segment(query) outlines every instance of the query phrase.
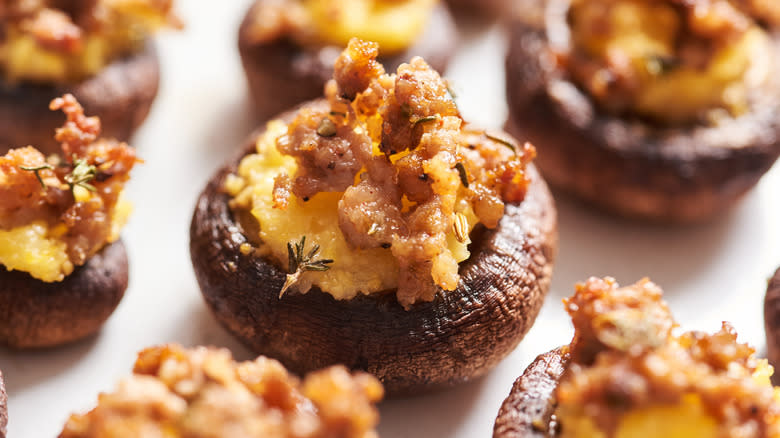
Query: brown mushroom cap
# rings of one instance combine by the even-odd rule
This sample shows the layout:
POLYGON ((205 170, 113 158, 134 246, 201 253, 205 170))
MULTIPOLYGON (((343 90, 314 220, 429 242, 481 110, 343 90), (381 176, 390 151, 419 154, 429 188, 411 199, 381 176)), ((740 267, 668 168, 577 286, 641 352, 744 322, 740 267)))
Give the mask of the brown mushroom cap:
POLYGON ((50 101, 67 93, 73 94, 85 109, 86 114, 98 116, 101 120, 103 137, 127 141, 148 115, 159 86, 159 60, 155 46, 150 41, 142 51, 113 62, 101 70, 97 75, 75 84, 37 85, 33 84, 0 84, 0 153, 5 153, 8 149, 32 145, 47 154, 60 152, 60 145, 53 139, 55 130, 63 125, 66 117, 60 112, 48 110, 50 101))
MULTIPOLYGON (((240 28, 238 46, 258 120, 266 120, 303 102, 322 96, 325 83, 333 77, 333 64, 341 51, 341 47, 327 46, 323 48, 303 48, 290 39, 279 39, 268 43, 254 44, 247 40, 247 30, 251 23, 252 10, 263 0, 258 0, 247 13, 240 28)), ((447 7, 440 3, 433 11, 426 29, 413 45, 403 52, 389 56, 379 56, 378 60, 389 71, 394 71, 401 63, 406 62, 414 56, 422 56, 436 71, 444 71, 455 51, 458 36, 454 21, 447 7)))
MULTIPOLYGON (((549 57, 550 39, 560 38, 561 27, 565 27, 566 7, 561 7, 561 0, 530 1, 526 17, 511 24, 510 45, 506 61, 508 99, 510 111, 507 130, 520 138, 529 139, 538 149, 537 164, 551 185, 604 209, 626 216, 665 222, 694 222, 708 219, 732 205, 744 195, 774 163, 780 153, 780 76, 777 68, 766 88, 756 91, 751 97, 751 107, 748 113, 735 119, 728 119, 714 126, 663 127, 635 119, 617 117, 600 112, 591 99, 571 82, 549 57)), ((774 35, 774 55, 780 63, 780 37, 774 35)))
MULTIPOLYGON (((765 329, 767 341, 767 355, 770 363, 776 370, 780 370, 780 272, 780 268, 778 268, 768 283, 765 297, 764 306, 765 329)), ((777 381, 775 376, 773 380, 777 381)))
POLYGON ((34 348, 54 346, 76 340, 96 332, 111 314, 123 296, 128 284, 128 264, 124 244, 120 240, 106 246, 60 282, 47 283, 36 279, 22 271, 0 271, 0 343, 15 348, 34 348))
MULTIPOLYGON (((307 294, 289 293, 279 300, 279 293, 286 278, 286 270, 259 256, 241 254, 240 245, 248 242, 247 235, 228 207, 229 196, 221 190, 225 175, 236 171, 236 159, 213 177, 198 200, 190 230, 190 248, 193 265, 204 298, 219 322, 256 353, 273 357, 298 374, 336 364, 367 371, 380 379, 389 394, 397 395, 453 385, 484 374, 514 349, 534 322, 550 284, 553 260, 557 247, 557 222, 554 204, 546 185, 533 167, 528 167, 532 180, 525 200, 518 205, 507 205, 505 215, 495 230, 479 229, 472 233, 471 258, 460 265, 460 283, 455 291, 438 293, 433 302, 415 304, 408 312, 397 302, 394 290, 340 301, 314 287, 307 294)), ((253 136, 244 150, 245 155, 252 149, 261 130, 253 136)), ((282 117, 290 120, 292 112, 282 117)))
POLYGON ((0 438, 5 438, 7 431, 8 416, 7 407, 7 396, 4 384, 2 372, 0 370, 0 438))
POLYGON ((515 382, 508 397, 503 402, 494 425, 493 438, 539 438, 555 436, 555 428, 551 420, 554 408, 554 392, 563 373, 568 356, 566 346, 538 356, 515 382))

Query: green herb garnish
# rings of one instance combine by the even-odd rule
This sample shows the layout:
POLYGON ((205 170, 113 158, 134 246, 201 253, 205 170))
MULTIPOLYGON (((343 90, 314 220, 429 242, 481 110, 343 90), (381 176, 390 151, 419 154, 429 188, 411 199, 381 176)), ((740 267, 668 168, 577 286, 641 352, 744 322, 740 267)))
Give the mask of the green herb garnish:
POLYGON ((89 183, 97 176, 97 169, 94 165, 90 165, 85 159, 74 158, 73 163, 73 169, 69 174, 65 175, 64 179, 72 192, 77 187, 81 187, 95 193, 97 189, 89 183))
POLYGON ((330 269, 329 265, 335 261, 331 259, 314 259, 320 249, 319 245, 315 244, 308 254, 304 252, 306 236, 302 236, 300 242, 291 241, 287 243, 289 266, 289 274, 287 274, 286 280, 280 292, 279 297, 281 299, 285 292, 293 285, 297 283, 303 273, 307 271, 326 271, 330 269))
POLYGON ((32 171, 35 175, 41 185, 41 187, 45 189, 46 185, 43 180, 40 174, 40 171, 46 169, 54 169, 50 164, 44 164, 39 166, 33 167, 19 166, 20 169, 26 171, 32 171))
POLYGON ((412 122, 414 127, 415 127, 419 124, 426 123, 438 120, 438 116, 433 115, 431 116, 422 117, 418 118, 412 122))
POLYGON ((503 145, 509 148, 514 152, 516 153, 516 147, 514 143, 510 142, 510 141, 494 135, 489 134, 488 132, 484 132, 485 137, 495 142, 503 145))
POLYGON ((465 188, 469 188, 469 184, 467 172, 463 163, 459 162, 455 164, 455 167, 459 174, 460 179, 462 184, 465 188))

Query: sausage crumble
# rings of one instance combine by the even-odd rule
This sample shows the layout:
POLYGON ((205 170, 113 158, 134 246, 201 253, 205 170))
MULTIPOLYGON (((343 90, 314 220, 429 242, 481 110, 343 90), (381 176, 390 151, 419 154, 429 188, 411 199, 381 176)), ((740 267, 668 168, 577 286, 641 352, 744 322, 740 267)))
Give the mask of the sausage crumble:
POLYGON ((59 436, 65 438, 113 437, 118 438, 157 437, 205 438, 216 437, 337 438, 376 438, 375 426, 378 422, 378 412, 374 405, 383 395, 383 389, 377 379, 366 373, 351 374, 341 365, 308 374, 302 381, 290 374, 277 360, 260 357, 253 361, 236 363, 228 350, 202 347, 186 349, 176 345, 165 345, 146 349, 139 353, 132 376, 121 381, 114 392, 100 394, 96 408, 85 414, 72 415, 59 436))
MULTIPOLYGON (((285 175, 275 176, 272 203, 260 200, 253 181, 263 184, 268 181, 248 164, 270 156, 262 145, 269 140, 258 140, 258 154, 245 157, 238 170, 247 187, 233 187, 232 209, 251 210, 255 215, 269 203, 287 212, 300 204, 305 215, 305 203, 313 203, 316 197, 335 197, 339 234, 349 252, 376 251, 391 255, 397 270, 395 281, 398 301, 407 308, 417 302, 431 301, 439 290, 454 290, 459 282, 458 258, 451 249, 454 239, 467 245, 467 235, 478 222, 489 228, 495 228, 503 215, 505 203, 517 203, 523 200, 529 183, 524 169, 536 153, 530 144, 523 145, 466 127, 444 80, 420 57, 400 66, 396 74, 387 74, 377 60, 378 44, 352 39, 335 64, 334 79, 326 87, 327 103, 305 105, 286 127, 271 122, 278 133, 270 140, 281 155, 275 162, 293 159, 284 169, 285 175)), ((328 252, 332 245, 318 240, 322 247, 322 257, 336 260, 329 272, 305 273, 310 280, 299 283, 298 288, 304 293, 316 278, 331 275, 343 282, 347 276, 362 275, 345 271, 335 275, 344 254, 328 252)), ((385 283, 374 289, 357 285, 351 293, 336 298, 351 298, 356 292, 369 293, 385 290, 389 285, 385 283)), ((270 251, 281 264, 287 260, 285 247, 270 251)), ((272 225, 261 221, 260 228, 267 238, 275 237, 265 228, 272 225)), ((294 213, 277 220, 290 223, 294 213)), ((375 269, 393 269, 390 264, 375 269)), ((322 290, 332 293, 327 287, 320 285, 322 290)))
MULTIPOLYGON (((76 267, 84 264, 88 258, 97 252, 107 243, 115 241, 125 221, 128 206, 120 199, 131 170, 138 161, 135 150, 125 143, 107 139, 98 139, 100 132, 100 120, 95 117, 86 117, 81 106, 71 94, 51 101, 51 110, 63 110, 67 117, 64 127, 58 129, 55 137, 62 145, 63 155, 47 157, 31 146, 11 150, 0 158, 0 235, 18 229, 42 230, 43 238, 63 243, 68 260, 43 276, 33 276, 45 281, 60 281, 76 267)), ((6 258, 0 257, 0 263, 10 270, 17 268, 15 257, 25 257, 18 250, 6 258)))

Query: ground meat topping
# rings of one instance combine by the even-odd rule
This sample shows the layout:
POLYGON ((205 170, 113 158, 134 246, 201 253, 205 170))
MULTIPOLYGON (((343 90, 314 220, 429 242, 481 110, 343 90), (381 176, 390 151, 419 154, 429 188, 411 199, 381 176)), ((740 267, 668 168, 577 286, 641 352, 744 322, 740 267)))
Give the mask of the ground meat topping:
POLYGON ((703 120, 717 111, 738 115, 744 112, 748 103, 748 90, 763 81, 767 73, 760 71, 771 53, 767 35, 761 23, 777 24, 780 17, 780 3, 763 0, 573 0, 568 15, 568 23, 571 29, 571 48, 561 58, 570 75, 582 87, 607 111, 619 114, 630 113, 665 123, 683 123, 703 120))
POLYGON ((0 66, 8 80, 28 80, 32 81, 59 80, 78 80, 91 74, 96 70, 112 60, 140 49, 148 35, 163 25, 178 27, 182 25, 172 12, 173 0, 88 0, 84 1, 64 0, 6 0, 0 6, 0 66), (41 71, 38 66, 22 66, 29 57, 52 72, 41 71), (59 57, 59 61, 53 61, 54 56, 59 57))
MULTIPOLYGON (((490 228, 496 227, 503 214, 505 202, 522 202, 528 185, 524 168, 534 156, 534 148, 527 144, 521 147, 508 140, 478 131, 464 129, 462 120, 445 81, 419 57, 399 67, 395 75, 387 75, 375 59, 378 53, 376 45, 353 39, 336 62, 334 80, 326 86, 327 105, 304 107, 276 141, 278 152, 295 159, 297 170, 289 176, 291 183, 284 184, 284 178, 276 181, 274 188, 274 204, 286 205, 276 199, 289 186, 294 197, 305 202, 319 193, 338 193, 338 226, 349 247, 355 250, 382 248, 390 251, 399 264, 397 298, 406 308, 419 301, 431 301, 439 290, 454 290, 458 283, 458 260, 448 245, 451 240, 466 242, 471 229, 479 222, 490 228)), ((232 207, 252 208, 247 203, 252 189, 233 200, 232 207)), ((338 264, 338 253, 328 256, 336 260, 334 267, 338 264)))
POLYGON ((623 415, 642 408, 667 404, 674 406, 693 395, 699 398, 706 412, 718 421, 719 436, 780 437, 780 409, 771 384, 756 379, 756 371, 769 365, 759 363, 753 348, 737 342, 735 330, 726 322, 718 333, 687 332, 677 336, 672 330, 676 325, 658 287, 647 280, 620 289, 614 280, 590 278, 585 284, 578 285, 574 297, 564 301, 575 325, 575 335, 571 345, 571 359, 555 394, 559 405, 558 417, 565 429, 567 417, 574 411, 585 413, 610 437, 623 415))
POLYGON ((170 437, 193 438, 223 437, 334 438, 376 438, 375 426, 378 422, 378 413, 374 405, 383 395, 382 386, 374 377, 364 373, 350 374, 344 367, 336 366, 309 374, 301 381, 287 372, 279 362, 261 356, 253 361, 236 363, 228 350, 202 347, 187 349, 174 345, 148 348, 139 354, 132 376, 121 381, 114 392, 101 394, 96 408, 85 414, 71 416, 60 435, 61 438, 117 437, 170 437))
POLYGON ((100 132, 100 119, 84 116, 82 108, 71 94, 52 101, 52 109, 63 109, 69 120, 57 132, 56 138, 62 142, 63 156, 46 157, 32 146, 11 150, 0 159, 0 230, 8 230, 34 223, 46 223, 50 238, 65 242, 71 266, 80 266, 107 243, 117 239, 119 229, 126 218, 118 218, 115 212, 130 171, 138 161, 134 149, 124 143, 105 139, 95 140, 100 132))

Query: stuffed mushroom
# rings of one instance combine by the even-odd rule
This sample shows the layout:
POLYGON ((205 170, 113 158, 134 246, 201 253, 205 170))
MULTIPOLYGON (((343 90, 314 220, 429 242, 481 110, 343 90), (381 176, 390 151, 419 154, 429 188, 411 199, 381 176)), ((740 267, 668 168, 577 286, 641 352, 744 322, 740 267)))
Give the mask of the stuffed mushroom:
POLYGON ((57 132, 55 138, 62 146, 62 155, 47 156, 31 146, 11 150, 0 158, 0 266, 4 268, 0 270, 0 343, 19 348, 52 346, 75 340, 96 332, 118 304, 128 284, 128 261, 119 233, 130 213, 130 204, 122 198, 123 188, 137 159, 133 148, 115 140, 98 139, 101 129, 100 118, 85 116, 82 108, 71 94, 52 101, 51 110, 62 109, 68 120, 57 132))
POLYGON ((323 86, 333 75, 333 63, 350 38, 355 37, 380 42, 380 61, 392 70, 413 56, 422 56, 437 70, 444 70, 453 54, 457 43, 457 34, 453 20, 447 8, 436 0, 257 0, 247 13, 239 32, 239 48, 251 95, 258 119, 264 121, 305 101, 322 96, 323 86))
POLYGON ((379 45, 354 39, 336 61, 334 80, 327 85, 326 99, 310 102, 273 120, 252 137, 241 158, 226 165, 212 179, 198 200, 191 227, 191 257, 202 292, 218 321, 256 352, 274 357, 298 373, 338 363, 377 375, 390 394, 409 393, 458 383, 487 372, 516 346, 535 320, 548 288, 557 244, 556 213, 549 191, 531 163, 533 146, 520 144, 504 134, 490 133, 465 125, 443 79, 420 57, 400 66, 396 74, 387 74, 376 60, 379 45))
POLYGON ((74 94, 90 113, 101 117, 104 136, 126 141, 146 117, 157 93, 159 81, 159 62, 155 48, 149 37, 158 28, 168 25, 177 26, 178 22, 171 12, 173 0, 153 1, 149 0, 35 1, 11 0, 0 5, 0 25, 3 29, 0 36, 0 154, 12 147, 32 144, 48 154, 57 152, 58 143, 52 139, 53 131, 65 121, 60 115, 45 111, 49 101, 66 93, 74 94))
POLYGON ((773 164, 780 153, 780 120, 775 116, 780 109, 780 40, 772 27, 780 22, 780 3, 757 0, 548 0, 532 0, 523 16, 512 24, 506 67, 509 110, 508 131, 533 142, 539 150, 538 165, 551 185, 606 210, 626 216, 664 222, 696 222, 715 217, 741 198, 773 164))
POLYGON ((575 294, 564 303, 576 330, 571 344, 538 357, 515 383, 499 412, 494 429, 494 438, 559 437, 567 438, 630 437, 780 437, 780 395, 770 383, 772 368, 765 359, 757 359, 754 348, 738 342, 735 330, 725 321, 720 331, 712 334, 696 331, 680 333, 659 288, 647 279, 621 289, 612 278, 592 279, 578 286, 575 294))
POLYGON ((85 414, 72 415, 61 432, 59 438, 92 438, 179 437, 200 438, 223 437, 333 438, 376 438, 375 426, 378 422, 378 412, 374 405, 383 395, 382 387, 375 378, 364 373, 351 373, 343 367, 336 366, 310 373, 302 380, 288 373, 279 362, 261 356, 253 361, 235 362, 228 350, 202 347, 187 349, 177 345, 165 345, 145 349, 139 353, 131 376, 122 380, 113 392, 100 394, 96 408, 85 414))

